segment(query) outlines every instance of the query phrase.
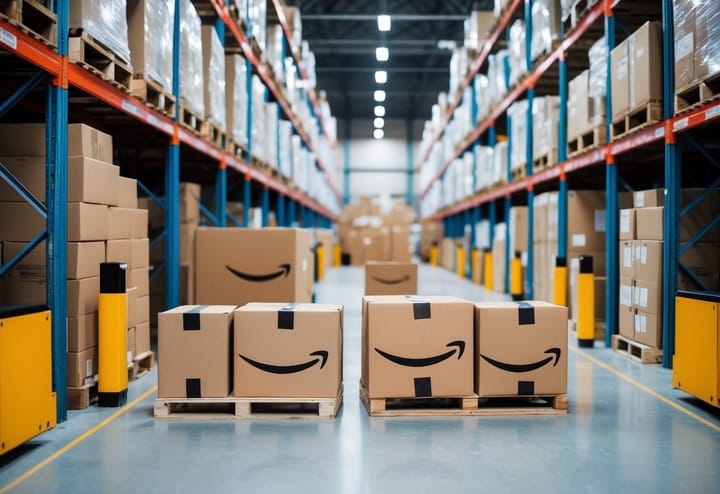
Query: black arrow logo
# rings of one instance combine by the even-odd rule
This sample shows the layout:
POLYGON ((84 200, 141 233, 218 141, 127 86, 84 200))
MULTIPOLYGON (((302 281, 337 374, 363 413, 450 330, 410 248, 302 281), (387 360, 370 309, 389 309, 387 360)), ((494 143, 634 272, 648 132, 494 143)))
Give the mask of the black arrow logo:
POLYGON ((481 354, 482 358, 492 365, 502 370, 517 373, 529 372, 540 368, 554 360, 553 367, 558 364, 561 354, 561 348, 550 348, 543 353, 547 354, 551 354, 555 355, 537 362, 529 364, 511 364, 498 361, 481 354))
POLYGON ((388 285, 392 285, 399 284, 403 282, 407 282, 411 279, 409 275, 405 275, 404 277, 397 279, 384 279, 373 276, 373 280, 374 280, 380 283, 388 285))
POLYGON ((277 374, 286 374, 297 373, 305 370, 320 362, 320 369, 322 369, 326 363, 328 356, 328 352, 323 350, 310 353, 311 356, 316 356, 321 357, 301 364, 286 366, 280 366, 264 363, 248 358, 241 354, 239 356, 249 364, 265 372, 277 374))
MULTIPOLYGON (((436 364, 445 360, 446 360, 456 353, 456 349, 452 349, 452 350, 443 354, 426 358, 408 358, 395 355, 385 352, 375 347, 375 351, 388 360, 399 365, 410 367, 424 367, 436 364)), ((445 345, 448 347, 457 347, 458 355, 458 360, 462 357, 465 346, 465 341, 457 340, 445 345)))
POLYGON ((280 269, 272 273, 260 275, 256 275, 243 272, 226 265, 226 268, 234 275, 244 280, 252 282, 261 282, 270 281, 283 275, 287 277, 292 269, 290 263, 286 263, 279 265, 280 269))

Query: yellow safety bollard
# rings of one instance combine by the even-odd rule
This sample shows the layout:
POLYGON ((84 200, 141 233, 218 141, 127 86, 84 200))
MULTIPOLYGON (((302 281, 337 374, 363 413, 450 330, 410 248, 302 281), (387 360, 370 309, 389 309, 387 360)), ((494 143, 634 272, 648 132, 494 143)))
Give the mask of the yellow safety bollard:
POLYGON ((510 266, 510 292, 513 300, 523 300, 523 274, 521 256, 521 252, 516 251, 510 266))
POLYGON ((554 272, 553 303, 562 306, 567 306, 567 285, 568 281, 567 270, 567 258, 556 257, 554 272))
POLYGON ((486 290, 491 291, 494 289, 493 270, 493 263, 492 252, 490 249, 486 249, 484 257, 484 286, 486 290))
POLYGON ((342 257, 341 246, 338 242, 333 245, 333 266, 336 267, 340 267, 342 263, 342 257))
POLYGON ((98 312, 98 403, 99 407, 116 407, 125 405, 127 401, 128 375, 127 352, 127 307, 126 284, 125 278, 127 267, 127 263, 110 262, 100 264, 100 288, 98 312))
POLYGON ((463 245, 458 245, 456 252, 456 270, 457 276, 461 278, 465 278, 466 270, 466 258, 465 249, 463 245))
POLYGON ((437 244, 433 244, 433 245, 430 250, 430 265, 435 267, 438 266, 439 262, 439 249, 437 244))
POLYGON ((316 248, 317 262, 317 273, 318 281, 322 281, 325 276, 325 246, 321 243, 319 243, 316 248))
POLYGON ((479 249, 473 246, 471 253, 471 274, 472 282, 479 285, 482 281, 481 262, 481 258, 479 249))
POLYGON ((595 318, 594 309, 595 304, 593 264, 593 260, 592 256, 581 256, 579 259, 579 271, 577 287, 578 293, 577 335, 579 347, 594 347, 594 322, 595 318))

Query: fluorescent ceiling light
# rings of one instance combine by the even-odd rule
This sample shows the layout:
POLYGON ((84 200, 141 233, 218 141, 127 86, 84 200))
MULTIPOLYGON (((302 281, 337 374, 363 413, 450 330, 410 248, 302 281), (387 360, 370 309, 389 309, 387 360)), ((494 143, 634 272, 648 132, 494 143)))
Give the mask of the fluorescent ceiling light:
POLYGON ((377 22, 379 31, 390 31, 391 29, 391 17, 388 15, 378 15, 377 22))
POLYGON ((384 137, 384 133, 382 129, 375 129, 373 133, 374 138, 377 139, 381 139, 384 137))
POLYGON ((384 126, 384 119, 379 117, 374 119, 374 127, 378 129, 382 129, 384 126))
POLYGON ((378 102, 382 102, 385 101, 386 95, 385 91, 381 90, 377 90, 375 91, 374 92, 374 100, 378 102))
POLYGON ((387 61, 389 58, 389 51, 387 47, 380 47, 376 48, 376 57, 377 61, 387 61))
POLYGON ((375 72, 375 82, 379 84, 383 84, 387 82, 387 72, 383 70, 379 70, 375 72))
POLYGON ((374 115, 377 117, 384 117, 385 115, 385 107, 381 105, 379 105, 374 107, 374 115))

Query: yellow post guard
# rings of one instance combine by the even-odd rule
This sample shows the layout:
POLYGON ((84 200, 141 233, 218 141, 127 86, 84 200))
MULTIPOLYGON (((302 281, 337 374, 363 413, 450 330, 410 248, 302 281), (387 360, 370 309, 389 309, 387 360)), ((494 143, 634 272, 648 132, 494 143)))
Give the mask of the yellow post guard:
POLYGON ((480 284, 482 279, 481 264, 481 257, 480 252, 477 248, 473 248, 471 254, 471 276, 473 284, 480 284))
POLYGON ((433 266, 438 266, 439 262, 439 249, 437 245, 436 244, 431 247, 430 252, 430 265, 433 266))
POLYGON ((126 404, 127 400, 128 374, 127 353, 127 298, 125 288, 125 276, 127 265, 123 263, 102 263, 100 275, 100 290, 98 312, 98 405, 102 407, 117 407, 126 404))
POLYGON ((318 281, 324 280, 325 274, 325 247, 322 243, 318 244, 316 250, 317 260, 318 266, 317 264, 318 281))
POLYGON ((456 255, 456 270, 458 277, 463 278, 465 277, 466 269, 466 256, 465 249, 462 245, 458 245, 456 255))
POLYGON ((577 288, 578 292, 578 301, 577 330, 578 346, 583 347, 594 347, 594 323, 595 319, 594 308, 595 304, 593 264, 593 260, 592 256, 581 256, 579 259, 580 266, 579 271, 577 288))
POLYGON ((510 290, 513 300, 521 300, 523 296, 523 277, 521 256, 521 252, 516 252, 514 257, 511 261, 510 272, 510 290))
POLYGON ((567 306, 567 285, 568 281, 567 274, 567 262, 566 258, 557 257, 554 272, 553 303, 562 306, 567 306))
POLYGON ((484 258, 484 285, 486 290, 492 291, 494 287, 493 272, 493 260, 492 253, 489 249, 485 251, 484 258))
POLYGON ((342 262, 341 247, 342 246, 338 243, 337 243, 333 245, 333 266, 336 267, 340 267, 342 262))

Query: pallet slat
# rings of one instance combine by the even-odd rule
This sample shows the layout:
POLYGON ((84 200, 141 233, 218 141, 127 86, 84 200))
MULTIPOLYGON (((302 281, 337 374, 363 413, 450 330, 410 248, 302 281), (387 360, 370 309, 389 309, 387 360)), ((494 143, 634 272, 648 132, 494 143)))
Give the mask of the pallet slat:
POLYGON ((88 408, 92 404, 96 402, 98 397, 98 380, 96 376, 93 382, 84 385, 79 387, 67 387, 67 408, 70 410, 80 410, 88 408))
POLYGON ((167 91, 158 83, 140 74, 136 74, 131 81, 131 86, 130 90, 132 95, 144 102, 149 106, 155 109, 171 118, 174 118, 176 110, 175 98, 171 93, 167 91))
POLYGON ((103 79, 126 93, 130 93, 132 84, 132 68, 117 57, 112 51, 83 31, 71 32, 71 36, 68 40, 68 53, 70 60, 103 79))
POLYGON ((658 102, 649 102, 637 107, 623 116, 618 118, 614 119, 611 128, 611 139, 614 141, 635 133, 661 121, 662 117, 662 105, 658 102))
POLYGON ((601 125, 590 130, 572 139, 568 140, 568 157, 571 158, 597 149, 601 146, 606 143, 606 125, 601 125))
POLYGON ((621 335, 612 335, 612 349, 617 352, 626 355, 630 358, 644 364, 656 364, 662 362, 663 351, 634 341, 621 335))
POLYGON ((35 39, 53 48, 57 47, 57 15, 48 8, 43 2, 36 0, 0 0, 0 18, 8 19, 7 21, 35 39))
POLYGON ((701 80, 697 80, 677 90, 675 97, 675 110, 677 114, 681 114, 689 112, 699 107, 716 100, 720 99, 720 72, 709 76, 701 80))

